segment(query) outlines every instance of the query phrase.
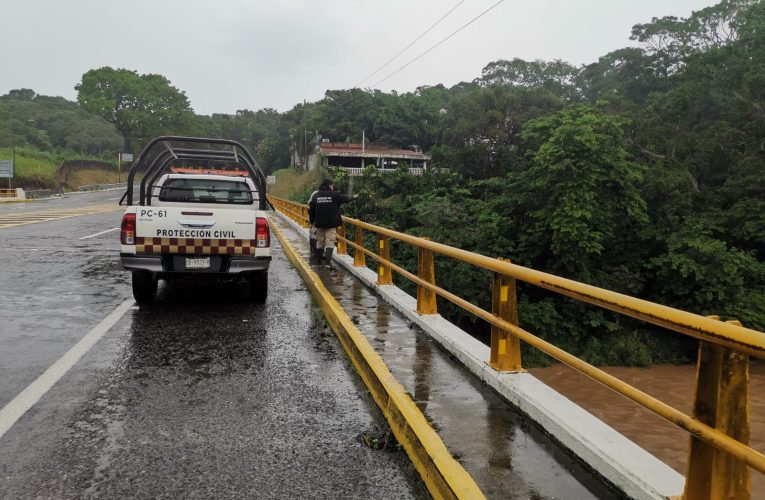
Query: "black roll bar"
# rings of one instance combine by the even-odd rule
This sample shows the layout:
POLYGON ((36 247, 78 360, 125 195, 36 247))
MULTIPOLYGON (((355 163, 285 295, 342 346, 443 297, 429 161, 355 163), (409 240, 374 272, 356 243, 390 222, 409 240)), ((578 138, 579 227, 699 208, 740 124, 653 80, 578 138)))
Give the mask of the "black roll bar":
POLYGON ((259 202, 261 211, 267 209, 268 203, 266 196, 266 178, 262 170, 248 150, 240 142, 226 139, 176 136, 161 136, 154 139, 147 144, 132 164, 129 171, 125 196, 128 205, 134 205, 133 185, 136 174, 142 167, 146 167, 140 183, 138 205, 151 205, 151 195, 155 182, 166 172, 168 167, 175 160, 225 161, 244 168, 260 193, 259 202), (189 144, 228 146, 232 149, 214 149, 189 147, 189 144))

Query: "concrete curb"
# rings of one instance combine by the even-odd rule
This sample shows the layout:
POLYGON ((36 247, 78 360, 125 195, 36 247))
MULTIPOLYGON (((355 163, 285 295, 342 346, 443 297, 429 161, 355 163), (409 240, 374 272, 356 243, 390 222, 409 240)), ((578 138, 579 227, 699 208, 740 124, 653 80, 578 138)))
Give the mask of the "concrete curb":
POLYGON ((0 199, 0 203, 26 203, 36 201, 38 200, 30 199, 0 199))
MULTIPOLYGON (((663 499, 682 496, 684 488, 685 478, 636 444, 529 373, 501 374, 487 366, 490 348, 438 315, 421 315, 416 312, 416 299, 393 285, 376 285, 377 274, 366 267, 354 267, 352 256, 335 254, 335 260, 437 341, 473 373, 493 388, 509 402, 524 413, 581 460, 629 497, 641 499, 663 499)), ((307 231, 292 220, 277 212, 280 217, 307 239, 307 231)))
POLYGON ((467 471, 453 458, 439 436, 432 428, 407 392, 391 373, 380 356, 371 346, 365 337, 326 288, 319 277, 295 251, 276 225, 272 222, 271 226, 289 259, 298 271, 317 302, 348 356, 388 422, 397 440, 404 448, 423 481, 434 498, 482 499, 484 495, 467 471))

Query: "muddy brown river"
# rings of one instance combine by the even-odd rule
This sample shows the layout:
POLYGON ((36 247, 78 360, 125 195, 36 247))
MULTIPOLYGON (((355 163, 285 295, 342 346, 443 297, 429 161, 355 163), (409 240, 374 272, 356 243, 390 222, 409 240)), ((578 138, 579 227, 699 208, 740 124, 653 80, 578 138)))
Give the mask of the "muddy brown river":
MULTIPOLYGON (((531 373, 604 421, 685 476, 689 438, 689 433, 593 380, 562 364, 558 364, 550 367, 530 369, 531 373)), ((694 365, 657 365, 649 368, 625 367, 602 367, 605 371, 687 414, 691 413, 694 391, 694 365)), ((753 361, 750 367, 750 406, 751 410, 750 431, 750 446, 761 452, 765 451, 765 362, 753 361)), ((752 498, 765 498, 765 475, 752 470, 752 498)))

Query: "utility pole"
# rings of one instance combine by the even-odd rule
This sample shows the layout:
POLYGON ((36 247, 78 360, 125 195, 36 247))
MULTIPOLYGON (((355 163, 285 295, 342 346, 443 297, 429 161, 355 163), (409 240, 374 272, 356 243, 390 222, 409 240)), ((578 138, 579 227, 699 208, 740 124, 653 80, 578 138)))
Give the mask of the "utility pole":
POLYGON ((308 171, 308 161, 307 138, 307 124, 306 107, 305 109, 306 104, 306 100, 304 98, 304 149, 303 147, 304 155, 304 162, 303 167, 306 172, 308 171))

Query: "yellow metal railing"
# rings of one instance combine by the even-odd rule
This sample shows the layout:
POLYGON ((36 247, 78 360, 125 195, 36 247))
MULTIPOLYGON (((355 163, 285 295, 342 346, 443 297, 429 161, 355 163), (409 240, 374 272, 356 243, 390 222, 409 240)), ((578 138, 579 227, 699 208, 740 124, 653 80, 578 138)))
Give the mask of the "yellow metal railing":
POLYGON ((16 189, 0 189, 0 198, 14 198, 18 195, 16 189))
MULTIPOLYGON (((685 498, 750 498, 749 466, 765 474, 765 455, 749 447, 749 379, 748 356, 765 359, 765 333, 743 327, 738 321, 721 321, 716 317, 705 317, 520 266, 505 259, 495 259, 343 216, 344 225, 338 230, 339 253, 345 253, 347 247, 354 248, 354 266, 365 266, 367 256, 378 262, 378 284, 391 284, 393 271, 417 284, 417 311, 421 314, 437 313, 435 297, 439 296, 488 322, 492 327, 490 365, 501 372, 522 370, 520 340, 527 343, 663 417, 691 434, 685 498), (516 294, 517 280, 700 339, 696 379, 696 395, 692 417, 678 410, 519 327, 516 294), (494 272, 492 311, 487 311, 437 286, 433 264, 433 254, 439 254, 494 272), (396 240, 417 247, 419 254, 417 275, 411 273, 391 262, 390 240, 396 240), (377 251, 373 252, 364 247, 363 230, 377 234, 377 251), (345 237, 347 225, 354 228, 353 239, 345 237)), ((304 227, 308 226, 307 205, 269 196, 274 207, 304 227)))

